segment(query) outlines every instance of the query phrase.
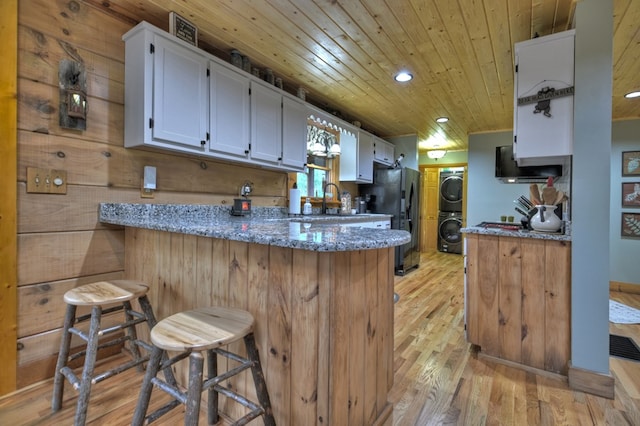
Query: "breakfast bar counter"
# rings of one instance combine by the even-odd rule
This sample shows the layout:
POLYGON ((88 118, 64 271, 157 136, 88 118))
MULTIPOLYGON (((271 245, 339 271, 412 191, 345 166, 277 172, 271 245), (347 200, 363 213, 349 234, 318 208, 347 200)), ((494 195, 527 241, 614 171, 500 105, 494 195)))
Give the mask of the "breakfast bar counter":
MULTIPOLYGON (((125 227, 125 274, 127 278, 145 281, 150 285, 149 297, 159 319, 187 309, 216 305, 237 307, 249 311, 256 320, 255 334, 277 425, 379 425, 389 423, 393 408, 386 398, 393 383, 393 311, 394 247, 409 242, 410 236, 407 231, 371 229, 344 225, 377 219, 370 217, 289 217, 282 208, 256 208, 251 216, 230 216, 228 207, 212 206, 137 204, 100 204, 100 222, 125 227)), ((230 384, 252 395, 251 375, 242 375, 230 384)), ((221 401, 221 411, 236 416, 238 408, 229 401, 221 401)), ((186 366, 177 370, 179 380, 186 381, 186 366)))

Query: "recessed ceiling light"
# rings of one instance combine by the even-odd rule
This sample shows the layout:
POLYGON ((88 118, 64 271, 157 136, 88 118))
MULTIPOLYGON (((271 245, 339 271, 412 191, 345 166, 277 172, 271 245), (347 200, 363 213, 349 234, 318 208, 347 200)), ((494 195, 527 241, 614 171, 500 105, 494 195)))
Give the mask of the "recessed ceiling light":
POLYGON ((412 80, 413 76, 413 75, 408 72, 404 71, 403 72, 399 72, 394 78, 396 81, 401 82, 406 82, 412 80))
POLYGON ((634 92, 630 92, 624 95, 626 99, 627 98, 633 98, 640 97, 640 91, 632 91, 634 92))
POLYGON ((449 118, 447 117, 438 117, 435 121, 439 123, 444 123, 449 121, 449 118))

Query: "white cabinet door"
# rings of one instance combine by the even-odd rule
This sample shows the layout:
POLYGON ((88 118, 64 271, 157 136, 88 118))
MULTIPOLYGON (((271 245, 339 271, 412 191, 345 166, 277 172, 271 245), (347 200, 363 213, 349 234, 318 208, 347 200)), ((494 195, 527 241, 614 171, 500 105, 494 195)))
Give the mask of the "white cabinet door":
POLYGON ((374 150, 373 135, 362 131, 356 131, 356 133, 345 132, 341 133, 340 138, 341 153, 340 157, 340 173, 339 180, 344 181, 353 181, 359 183, 373 183, 373 170, 374 150))
POLYGON ((208 126, 208 97, 207 60, 202 56, 184 49, 181 46, 157 35, 154 39, 153 58, 154 66, 152 139, 171 142, 203 150, 206 143, 206 137, 208 126))
POLYGON ((288 170, 297 171, 302 171, 307 161, 306 148, 307 126, 307 119, 308 113, 306 108, 304 102, 293 99, 287 96, 283 96, 283 115, 282 120, 283 124, 282 133, 283 138, 282 143, 282 156, 281 165, 288 170))
POLYGON ((394 153, 394 145, 378 137, 374 137, 374 160, 375 162, 387 165, 392 165, 395 160, 394 153))
POLYGON ((255 160, 277 164, 280 162, 282 153, 282 94, 276 90, 258 83, 251 81, 251 138, 250 156, 252 160, 255 160))
POLYGON ((212 153, 218 157, 236 159, 247 159, 249 152, 249 111, 249 81, 248 77, 224 66, 211 61, 209 65, 210 69, 210 139, 209 148, 212 153))
POLYGON ((357 166, 358 164, 357 173, 358 171, 357 180, 358 182, 369 183, 373 182, 373 172, 374 150, 373 135, 359 131, 358 140, 358 155, 357 166))
POLYGON ((515 44, 515 60, 516 66, 514 112, 514 154, 520 166, 563 164, 565 158, 572 154, 573 138, 573 94, 562 96, 554 96, 573 89, 574 84, 574 30, 563 32, 515 44), (549 97, 538 101, 530 97, 549 97))

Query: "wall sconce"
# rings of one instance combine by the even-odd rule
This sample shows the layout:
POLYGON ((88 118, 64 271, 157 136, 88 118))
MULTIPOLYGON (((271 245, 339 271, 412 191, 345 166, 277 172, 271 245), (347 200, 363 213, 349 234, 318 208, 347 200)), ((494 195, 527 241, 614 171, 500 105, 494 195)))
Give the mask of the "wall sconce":
POLYGON ((446 153, 446 150, 441 150, 437 149, 435 150, 431 150, 427 152, 427 154, 428 158, 436 160, 440 159, 444 157, 446 153))
POLYGON ((67 116, 72 117, 79 118, 86 121, 86 95, 82 91, 76 90, 67 90, 67 116))
POLYGON ((81 63, 65 59, 59 63, 59 74, 58 72, 60 93, 59 122, 60 127, 81 130, 86 130, 87 107, 86 84, 86 73, 84 67, 81 63))

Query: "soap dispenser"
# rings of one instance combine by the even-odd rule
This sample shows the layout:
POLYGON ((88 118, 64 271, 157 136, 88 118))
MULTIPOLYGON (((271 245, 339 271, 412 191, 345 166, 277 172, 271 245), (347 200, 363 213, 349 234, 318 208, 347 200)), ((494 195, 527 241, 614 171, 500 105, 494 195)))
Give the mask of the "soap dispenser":
POLYGON ((307 198, 303 208, 303 215, 311 215, 312 213, 312 206, 309 198, 307 198))

